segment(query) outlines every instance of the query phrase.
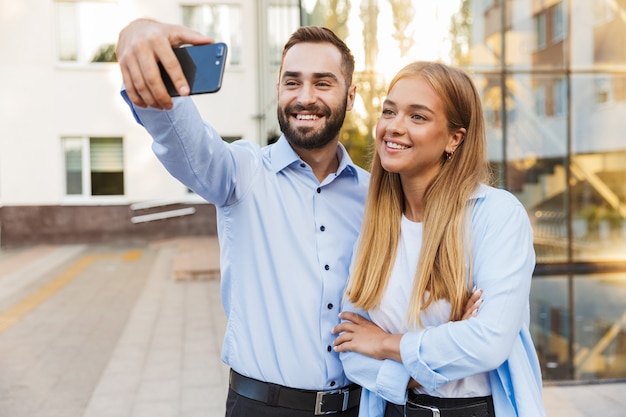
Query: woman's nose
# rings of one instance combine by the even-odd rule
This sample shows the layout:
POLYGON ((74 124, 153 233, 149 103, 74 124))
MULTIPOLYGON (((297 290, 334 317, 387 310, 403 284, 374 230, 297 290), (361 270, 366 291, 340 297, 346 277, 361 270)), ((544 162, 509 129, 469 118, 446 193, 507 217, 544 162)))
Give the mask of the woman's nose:
POLYGON ((386 130, 391 133, 400 133, 404 132, 405 126, 403 120, 403 118, 398 115, 396 115, 396 116, 389 120, 386 127, 386 130))

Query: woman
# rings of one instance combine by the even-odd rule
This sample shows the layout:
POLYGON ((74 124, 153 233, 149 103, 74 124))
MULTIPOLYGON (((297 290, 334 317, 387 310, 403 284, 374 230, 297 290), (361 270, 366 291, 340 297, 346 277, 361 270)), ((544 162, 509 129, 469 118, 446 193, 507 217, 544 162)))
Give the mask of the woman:
POLYGON ((360 411, 360 417, 439 415, 468 416, 544 416, 541 375, 535 349, 529 331, 529 294, 535 259, 531 227, 525 209, 511 193, 486 185, 489 179, 483 114, 479 95, 469 76, 462 71, 440 63, 416 62, 404 67, 392 80, 376 130, 375 152, 371 169, 372 174, 360 238, 356 251, 341 324, 336 327, 335 350, 339 350, 347 377, 364 387, 360 411), (484 300, 478 312, 466 320, 462 320, 468 295, 475 286, 481 288, 484 300))

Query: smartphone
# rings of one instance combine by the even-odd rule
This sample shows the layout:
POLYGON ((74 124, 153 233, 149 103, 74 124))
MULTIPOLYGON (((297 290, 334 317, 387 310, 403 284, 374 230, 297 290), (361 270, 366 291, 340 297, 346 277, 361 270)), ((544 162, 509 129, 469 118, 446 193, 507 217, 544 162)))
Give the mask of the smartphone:
MULTIPOLYGON (((222 83, 226 58, 228 49, 226 43, 219 43, 198 45, 175 48, 173 50, 179 61, 185 76, 190 86, 190 94, 197 94, 214 93, 220 90, 222 83)), ((169 94, 173 97, 179 95, 164 67, 159 63, 162 78, 169 94)))

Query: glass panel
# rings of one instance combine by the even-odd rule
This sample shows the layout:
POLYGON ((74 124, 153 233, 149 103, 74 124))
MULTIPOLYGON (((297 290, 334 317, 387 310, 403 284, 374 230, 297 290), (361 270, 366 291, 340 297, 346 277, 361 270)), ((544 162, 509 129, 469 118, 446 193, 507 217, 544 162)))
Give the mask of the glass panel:
POLYGON ((531 303, 530 310, 531 314, 530 329, 542 370, 542 375, 545 380, 555 380, 570 379, 570 345, 571 341, 570 330, 570 306, 568 300, 568 282, 566 277, 552 277, 548 278, 533 278, 530 297, 531 303))
POLYGON ((572 33, 572 66, 576 68, 611 67, 619 66, 623 69, 626 64, 626 21, 624 17, 624 3, 613 0, 572 1, 571 26, 576 28, 572 33))
POLYGON ((452 63, 477 67, 501 67, 503 58, 502 43, 502 18, 504 10, 503 5, 504 1, 470 0, 462 0, 458 5, 451 19, 450 35, 451 47, 450 58, 452 63))
POLYGON ((550 0, 539 2, 535 0, 514 1, 508 0, 506 4, 506 65, 521 68, 564 68, 567 62, 566 53, 567 15, 565 11, 564 1, 550 0))
POLYGON ((507 78, 508 114, 505 149, 506 159, 506 188, 515 194, 527 209, 534 229, 535 247, 538 262, 565 261, 568 253, 566 157, 567 153, 567 120, 562 112, 567 99, 566 90, 566 78, 559 76, 520 75, 507 78))
POLYGON ((547 30, 546 23, 546 11, 540 11, 533 16, 535 32, 535 50, 540 50, 546 48, 546 34, 547 30))
POLYGON ((582 380, 622 378, 626 377, 626 307, 623 300, 626 299, 626 273, 587 275, 572 278, 571 295, 568 277, 562 276, 543 278, 534 278, 531 290, 531 322, 530 329, 540 362, 544 380, 564 380, 569 379, 582 380))
POLYGON ((574 278, 574 315, 575 319, 574 342, 575 350, 574 363, 575 377, 582 380, 597 379, 622 378, 626 377, 626 307, 624 303, 626 299, 626 274, 616 274, 597 275, 574 278))
POLYGON ((228 45, 227 66, 237 66, 242 65, 242 34, 241 27, 242 23, 241 8, 235 5, 194 5, 192 6, 182 6, 182 19, 183 25, 189 27, 217 40, 224 42, 228 45))
POLYGON ((55 1, 56 17, 57 45, 57 57, 58 61, 83 63, 94 62, 116 62, 115 45, 117 41, 118 35, 124 24, 117 2, 87 1, 55 1))
POLYGON ((122 138, 90 138, 90 156, 91 172, 117 172, 123 170, 123 157, 122 138))
POLYGON ((123 155, 122 138, 90 138, 91 187, 92 195, 124 195, 123 155))
MULTIPOLYGON (((487 145, 488 159, 493 170, 497 186, 503 187, 503 173, 502 164, 504 156, 502 131, 504 125, 503 112, 504 100, 502 94, 502 76, 498 75, 488 75, 472 74, 473 79, 480 94, 482 103, 485 122, 487 145)), ((510 101, 510 96, 505 100, 510 101)))
POLYGON ((626 260, 626 142, 623 137, 623 133, 626 128, 626 77, 622 75, 617 76, 607 75, 582 75, 573 77, 572 100, 573 122, 573 138, 570 180, 571 187, 574 246, 573 256, 576 261, 626 260))
POLYGON ((91 181, 92 195, 124 195, 124 179, 123 172, 91 172, 91 181))
POLYGON ((64 138, 62 142, 64 150, 65 160, 66 190, 66 195, 81 195, 83 192, 82 175, 83 171, 82 146, 82 138, 64 138))
POLYGON ((552 7, 551 12, 551 39, 552 43, 556 43, 564 39, 566 35, 566 16, 564 6, 564 2, 560 1, 552 7))

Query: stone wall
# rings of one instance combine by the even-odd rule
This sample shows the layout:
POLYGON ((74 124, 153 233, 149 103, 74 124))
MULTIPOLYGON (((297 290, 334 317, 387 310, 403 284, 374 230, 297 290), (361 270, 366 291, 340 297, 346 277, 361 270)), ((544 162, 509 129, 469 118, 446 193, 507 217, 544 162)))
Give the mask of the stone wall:
POLYGON ((184 236, 216 235, 216 225, 215 206, 210 204, 173 204, 166 206, 136 210, 127 205, 85 206, 7 206, 0 208, 0 246, 5 248, 37 244, 102 243, 117 243, 127 241, 142 241, 184 236), (185 209, 196 213, 169 218, 135 223, 130 219, 149 214, 168 212, 185 209))

